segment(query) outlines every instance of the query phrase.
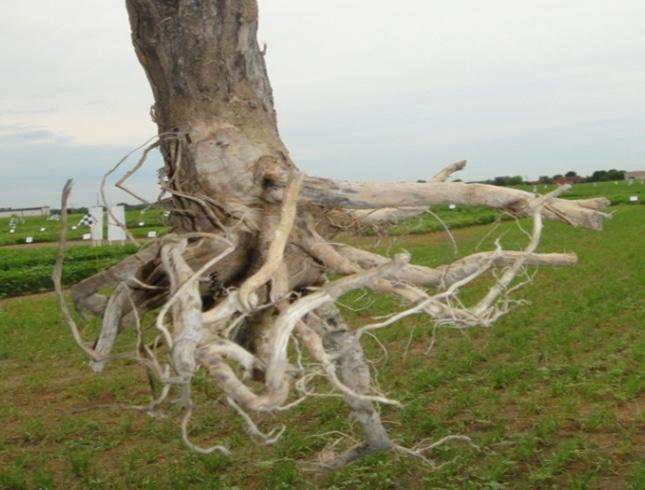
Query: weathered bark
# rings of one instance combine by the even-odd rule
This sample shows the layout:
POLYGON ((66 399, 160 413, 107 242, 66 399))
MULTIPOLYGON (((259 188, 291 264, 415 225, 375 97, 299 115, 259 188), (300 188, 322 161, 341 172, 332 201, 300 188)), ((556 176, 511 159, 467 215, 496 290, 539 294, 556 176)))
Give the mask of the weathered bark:
MULTIPOLYGON (((189 448, 202 452, 227 451, 220 446, 201 448, 189 441, 188 423, 192 413, 190 391, 193 372, 203 366, 236 412, 244 418, 248 432, 265 445, 275 441, 282 431, 263 434, 245 411, 260 412, 283 410, 315 394, 307 383, 320 374, 344 397, 365 432, 365 441, 323 465, 336 468, 370 452, 396 446, 388 438, 373 403, 399 404, 374 391, 360 342, 362 333, 387 326, 411 314, 429 314, 436 326, 448 325, 461 328, 490 324, 513 304, 509 297, 525 267, 574 265, 575 254, 536 254, 543 217, 582 227, 601 228, 604 200, 567 201, 557 198, 562 189, 546 196, 480 184, 446 183, 447 176, 464 167, 465 161, 448 166, 427 183, 350 183, 300 175, 278 133, 272 93, 263 57, 256 40, 258 13, 256 0, 127 0, 134 47, 150 82, 155 102, 151 112, 159 130, 158 145, 164 157, 161 185, 171 196, 171 233, 116 266, 80 283, 72 289, 75 307, 104 317, 102 332, 92 349, 83 342, 78 329, 65 307, 60 282, 61 254, 54 278, 64 314, 79 345, 90 357, 97 371, 110 359, 115 336, 131 322, 137 329, 137 346, 131 356, 163 384, 162 394, 146 407, 151 413, 158 409, 172 386, 178 386, 183 409, 182 436, 189 448), (328 241, 340 229, 392 224, 442 203, 485 206, 532 218, 535 225, 530 245, 522 252, 493 251, 473 255, 436 269, 408 264, 408 256, 389 258, 328 241), (361 287, 398 296, 411 307, 381 322, 351 330, 334 304, 340 296, 361 287), (496 267, 506 271, 475 308, 461 307, 458 291, 496 267), (157 338, 147 345, 143 340, 140 317, 160 307, 156 320, 157 338), (293 357, 290 346, 299 351, 299 337, 313 363, 303 363, 301 355, 293 357), (169 351, 163 363, 154 349, 164 344, 169 351), (324 274, 328 271, 345 276, 330 282, 324 274), (115 290, 110 298, 99 294, 106 286, 115 290), (289 402, 294 386, 303 398, 289 402), (422 288, 437 288, 432 294, 422 288)), ((62 205, 64 218, 69 189, 67 185, 62 205)))
MULTIPOLYGON (((369 368, 365 361, 363 351, 358 340, 347 325, 336 307, 331 304, 315 311, 321 321, 313 323, 313 327, 322 338, 325 345, 332 356, 339 372, 340 381, 359 394, 367 394, 372 390, 369 368)), ((332 460, 322 462, 322 464, 331 469, 339 468, 364 455, 391 447, 391 443, 379 416, 371 401, 362 399, 346 394, 345 398, 355 418, 361 425, 365 434, 365 441, 349 449, 332 460)))
MULTIPOLYGON (((302 194, 304 198, 321 205, 359 209, 388 208, 397 206, 410 207, 453 203, 468 206, 481 206, 508 211, 519 216, 530 216, 541 196, 520 190, 475 183, 476 184, 434 182, 426 183, 359 183, 309 177, 305 181, 302 194)), ((602 229, 602 220, 605 215, 596 210, 604 204, 598 200, 585 200, 581 203, 560 199, 554 199, 549 205, 544 207, 543 214, 545 218, 563 222, 576 226, 598 230, 602 229)), ((609 202, 605 200, 604 207, 608 206, 609 202)))
MULTIPOLYGON (((152 113, 161 134, 171 134, 177 137, 161 139, 168 178, 174 180, 170 188, 194 194, 209 196, 224 208, 224 214, 230 213, 238 217, 245 211, 246 219, 257 225, 264 210, 263 192, 277 176, 283 177, 295 168, 278 133, 272 93, 263 56, 257 44, 258 8, 255 0, 164 1, 152 0, 127 0, 136 53, 148 76, 155 100, 152 113), (182 156, 180 169, 176 165, 179 151, 182 156), (248 210, 257 208, 259 212, 251 214, 248 210)), ((184 216, 177 225, 184 229, 205 229, 200 216, 192 216, 187 224, 184 216)), ((177 196, 183 208, 194 209, 195 205, 177 196)))

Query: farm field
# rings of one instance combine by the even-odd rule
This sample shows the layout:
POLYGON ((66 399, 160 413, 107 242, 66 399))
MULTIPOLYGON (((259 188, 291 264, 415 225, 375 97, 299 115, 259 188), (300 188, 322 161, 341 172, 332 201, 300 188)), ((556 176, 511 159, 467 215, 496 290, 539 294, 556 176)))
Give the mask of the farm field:
MULTIPOLYGON (((337 399, 311 399, 288 414, 260 419, 263 429, 286 423, 286 435, 272 448, 257 448, 249 441, 239 420, 221 416, 230 409, 205 378, 198 385, 200 404, 190 431, 201 445, 223 444, 231 449, 235 458, 192 453, 181 444, 178 413, 170 413, 167 420, 154 420, 137 411, 111 409, 120 404, 146 403, 148 394, 146 376, 134 363, 114 362, 102 374, 92 374, 60 318, 54 297, 50 293, 0 300, 0 419, 0 488, 425 488, 480 489, 553 488, 641 489, 645 487, 645 267, 644 255, 645 207, 634 205, 612 207, 614 215, 602 232, 575 229, 552 222, 546 224, 541 251, 576 251, 580 263, 572 269, 542 269, 520 295, 532 303, 516 309, 491 328, 462 331, 438 330, 434 348, 427 354, 432 332, 427 320, 412 317, 377 334, 390 354, 385 362, 377 344, 366 341, 366 351, 378 366, 382 391, 405 404, 401 410, 383 406, 382 415, 393 438, 404 446, 457 433, 469 435, 482 449, 478 452, 463 446, 442 447, 431 454, 439 469, 391 452, 373 455, 335 473, 311 473, 306 463, 339 437, 337 431, 361 437, 348 422, 344 403, 337 399)), ((452 244, 444 232, 391 237, 378 245, 381 252, 411 251, 414 261, 431 266, 455 260, 452 244)), ((527 239, 513 222, 505 221, 485 238, 491 226, 475 226, 453 230, 461 256, 474 252, 483 237, 482 250, 491 249, 497 236, 506 249, 521 247, 527 239)), ((342 299, 350 322, 357 325, 390 311, 391 300, 377 295, 356 295, 342 299)), ((92 338, 99 325, 94 320, 85 328, 85 338, 92 338)), ((356 239, 363 245, 378 243, 374 236, 356 239)), ((637 183, 628 192, 636 195, 637 183)))
MULTIPOLYGON (((484 208, 468 208, 458 207, 452 210, 448 205, 432 207, 433 212, 407 221, 391 229, 389 233, 398 235, 442 230, 445 223, 450 228, 457 228, 479 224, 493 223, 498 215, 495 211, 484 208)), ((7 245, 24 244, 27 237, 33 237, 33 243, 50 243, 58 241, 60 228, 58 221, 51 221, 46 218, 32 217, 19 222, 14 233, 10 233, 9 228, 10 218, 0 218, 0 246, 7 245)), ((645 200, 645 184, 638 181, 630 185, 624 181, 606 182, 578 184, 562 197, 572 199, 582 199, 599 196, 606 196, 613 205, 630 204, 629 196, 638 196, 637 204, 643 204, 645 200)), ((144 212, 132 210, 126 212, 126 223, 135 238, 145 238, 150 230, 161 234, 165 232, 166 226, 162 210, 154 207, 144 212)), ((81 240, 84 233, 89 233, 89 226, 76 226, 83 214, 74 214, 69 216, 68 240, 81 240)), ((556 185, 541 185, 536 187, 539 193, 545 193, 555 189, 556 185)), ((515 187, 527 191, 533 191, 533 186, 524 185, 515 187)))
MULTIPOLYGON (((58 251, 57 247, 38 248, 28 247, 0 249, 0 298, 47 291, 54 289, 51 276, 58 251)), ((80 246, 68 247, 65 256, 65 266, 63 272, 63 285, 71 285, 80 281, 117 263, 124 258, 137 250, 136 246, 128 244, 124 245, 100 246, 96 247, 80 246)))
MULTIPOLYGON (((0 218, 0 246, 7 245, 24 244, 27 237, 32 237, 34 243, 58 242, 60 232, 60 223, 44 217, 29 217, 22 220, 16 219, 16 230, 11 234, 9 226, 11 218, 0 218)), ((126 225, 135 238, 146 238, 149 231, 155 231, 160 234, 165 230, 165 220, 161 210, 153 208, 143 213, 137 210, 126 211, 126 225)), ((83 234, 90 233, 90 227, 79 225, 79 221, 83 218, 84 214, 70 214, 68 220, 68 237, 69 241, 82 240, 83 234)), ((104 235, 107 239, 107 219, 104 219, 104 235)))
MULTIPOLYGON (((424 233, 443 230, 444 224, 453 229, 479 224, 493 223, 497 219, 509 219, 509 216, 501 215, 490 209, 484 208, 471 208, 457 207, 451 210, 449 206, 432 206, 432 213, 428 213, 406 221, 390 230, 390 234, 396 235, 424 233)), ((584 199, 601 196, 608 198, 612 205, 636 205, 645 203, 645 184, 638 181, 631 184, 624 181, 575 184, 567 193, 560 197, 568 199, 584 199), (639 199, 634 203, 630 202, 630 196, 635 196, 639 199)), ((537 192, 544 194, 554 190, 557 186, 552 184, 534 186, 537 192)), ((513 187, 533 193, 534 185, 522 185, 513 187)))
MULTIPOLYGON (((639 198, 638 202, 642 204, 645 197, 645 182, 638 180, 631 183, 624 181, 610 181, 591 183, 586 183, 576 184, 562 197, 570 199, 584 199, 599 196, 607 197, 611 201, 612 205, 622 204, 626 204, 630 202, 630 196, 637 195, 639 198)), ((549 192, 557 187, 554 183, 549 185, 536 185, 537 192, 542 193, 549 192)), ((515 186, 515 188, 533 192, 534 186, 528 185, 515 186)))
MULTIPOLYGON (((6 246, 0 248, 0 298, 52 290, 51 271, 57 253, 55 249, 59 231, 59 223, 41 218, 27 218, 24 224, 20 224, 15 233, 8 234, 9 219, 0 220, 0 243, 6 246), (19 246, 27 236, 33 236, 35 244, 27 246, 19 246), (51 246, 49 251, 35 248, 51 246), (46 226, 44 233, 39 230, 46 226)), ((89 228, 75 225, 83 215, 71 215, 69 221, 70 244, 74 245, 67 254, 68 258, 64 272, 64 285, 72 284, 116 263, 126 255, 137 250, 131 245, 124 246, 118 245, 98 247, 83 246, 84 242, 72 240, 81 238, 83 233, 89 232, 89 228), (70 228, 76 226, 76 231, 70 228)), ((406 221, 388 230, 388 236, 404 236, 444 230, 444 226, 450 230, 481 224, 487 224, 507 219, 511 217, 486 208, 434 206, 431 212, 406 221)), ((609 198, 612 203, 637 206, 645 201, 645 185, 638 183, 631 185, 621 181, 577 185, 566 195, 570 198, 580 199, 603 195, 609 198), (637 203, 630 203, 629 196, 638 196, 637 203)), ((137 211, 127 211, 126 216, 127 224, 134 236, 145 241, 148 231, 155 231, 159 235, 166 233, 165 220, 161 210, 150 209, 144 213, 137 211)), ((540 186, 539 192, 548 192, 556 186, 540 186)), ((366 236, 375 235, 372 230, 366 229, 366 236)), ((530 187, 524 186, 524 190, 532 191, 530 187)))

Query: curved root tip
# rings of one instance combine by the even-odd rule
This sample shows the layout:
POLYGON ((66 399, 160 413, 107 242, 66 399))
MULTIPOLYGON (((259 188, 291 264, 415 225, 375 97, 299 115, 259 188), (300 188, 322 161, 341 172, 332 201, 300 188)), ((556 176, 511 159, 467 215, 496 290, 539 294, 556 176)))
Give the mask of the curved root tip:
POLYGON ((95 373, 99 373, 103 371, 105 366, 105 361, 90 361, 89 365, 93 372, 95 373))

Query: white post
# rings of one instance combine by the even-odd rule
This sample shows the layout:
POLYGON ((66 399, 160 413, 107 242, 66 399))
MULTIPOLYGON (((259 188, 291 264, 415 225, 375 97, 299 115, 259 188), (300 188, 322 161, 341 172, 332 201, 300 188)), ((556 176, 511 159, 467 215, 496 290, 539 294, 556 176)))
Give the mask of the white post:
POLYGON ((94 246, 100 245, 103 239, 103 206, 98 206, 89 208, 89 214, 92 218, 91 229, 91 237, 94 246))
POLYGON ((123 205, 109 207, 110 211, 108 214, 108 239, 110 242, 119 241, 124 242, 126 239, 126 231, 121 227, 126 225, 125 210, 123 205))

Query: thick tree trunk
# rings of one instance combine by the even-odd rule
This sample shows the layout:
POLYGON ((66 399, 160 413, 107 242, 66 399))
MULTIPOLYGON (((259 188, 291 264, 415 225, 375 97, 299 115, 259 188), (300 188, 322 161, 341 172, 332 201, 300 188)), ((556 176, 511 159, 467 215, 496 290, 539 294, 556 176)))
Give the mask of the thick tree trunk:
MULTIPOLYGON (((520 286, 515 279, 530 265, 562 266, 575 264, 575 254, 537 254, 543 218, 598 230, 604 215, 596 210, 607 204, 607 200, 566 201, 557 198, 564 188, 545 196, 479 184, 445 183, 448 176, 466 165, 460 161, 437 173, 430 183, 353 183, 301 176, 280 139, 266 65, 256 39, 258 12, 256 0, 127 0, 135 49, 149 79, 155 102, 151 112, 159 130, 158 143, 164 158, 161 187, 172 195, 172 232, 116 266, 76 285, 72 291, 76 308, 103 316, 102 331, 92 349, 82 342, 79 330, 67 311, 60 284, 61 254, 54 277, 62 308, 77 342, 90 357, 95 371, 104 368, 117 334, 128 323, 138 328, 136 352, 131 355, 165 386, 161 394, 146 409, 155 411, 173 386, 179 386, 183 407, 182 434, 187 446, 204 453, 225 448, 200 449, 189 441, 188 424, 193 408, 190 392, 192 375, 200 366, 206 369, 232 406, 244 418, 250 435, 264 443, 272 443, 281 433, 262 434, 245 410, 259 412, 285 409, 313 395, 310 381, 322 375, 343 396, 365 433, 365 441, 324 465, 337 468, 367 453, 391 447, 422 457, 422 450, 412 451, 391 444, 373 403, 400 405, 375 391, 359 340, 364 332, 386 327, 411 314, 428 314, 436 326, 466 327, 489 325, 514 303, 508 295, 520 286), (410 265, 405 254, 390 258, 327 241, 336 230, 393 223, 426 211, 431 204, 453 203, 494 207, 519 216, 532 216, 534 227, 529 245, 521 252, 496 251, 476 254, 436 269, 410 265), (342 295, 362 287, 398 296, 412 307, 382 321, 351 330, 334 304, 342 295), (494 268, 505 268, 483 299, 469 308, 458 299, 459 290, 494 268), (146 345, 139 317, 156 309, 156 340, 146 345), (310 362, 292 354, 302 342, 310 362), (164 344, 168 349, 165 365, 154 350, 164 344), (344 276, 331 282, 325 276, 326 270, 344 276), (294 388, 303 396, 300 401, 288 401, 294 388), (100 294, 105 287, 115 290, 111 299, 100 294)), ((71 187, 64 191, 63 210, 71 187)))
MULTIPOLYGON (((265 211, 264 190, 278 178, 282 179, 295 168, 278 133, 271 86, 267 75, 264 57, 257 44, 258 10, 256 0, 180 0, 170 1, 148 0, 127 0, 135 49, 151 84, 155 102, 152 113, 162 135, 177 136, 160 139, 171 190, 210 197, 223 207, 223 211, 239 218, 241 213, 246 213, 245 219, 259 227, 259 217, 248 212, 258 207, 265 211)), ((181 229, 205 228, 198 215, 205 214, 197 210, 191 225, 182 220, 181 229)), ((196 205, 175 193, 178 208, 195 209, 196 205)))

